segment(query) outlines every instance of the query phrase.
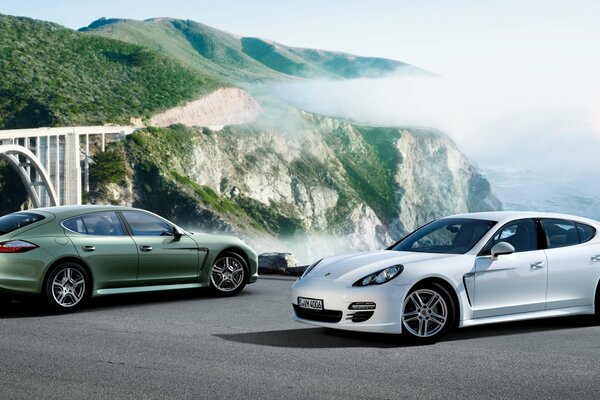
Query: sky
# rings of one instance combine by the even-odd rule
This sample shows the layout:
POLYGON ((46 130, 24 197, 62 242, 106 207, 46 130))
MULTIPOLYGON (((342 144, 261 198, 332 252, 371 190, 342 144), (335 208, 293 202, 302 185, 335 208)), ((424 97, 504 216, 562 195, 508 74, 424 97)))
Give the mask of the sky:
MULTIPOLYGON (((438 128, 449 134, 480 168, 526 169, 548 180, 560 175, 594 189, 600 178, 600 101, 600 0, 502 0, 416 0, 412 1, 298 0, 289 1, 199 0, 118 0, 91 1, 77 0, 0 0, 0 13, 25 16, 52 21, 73 29, 80 28, 101 17, 142 19, 164 17, 190 19, 239 35, 267 38, 287 45, 342 51, 362 55, 397 59, 434 72, 440 79, 425 81, 394 78, 337 82, 316 82, 275 87, 279 94, 311 110, 378 124, 411 124, 438 128)), ((599 190, 588 196, 600 196, 599 190)))
POLYGON ((363 1, 349 0, 253 0, 170 0, 166 1, 150 0, 105 0, 101 1, 77 0, 1 0, 0 13, 22 15, 55 22, 74 29, 80 28, 101 17, 144 19, 156 17, 169 17, 191 19, 240 35, 264 37, 289 45, 313 47, 398 59, 449 77, 465 70, 465 61, 478 68, 501 68, 514 70, 531 60, 558 63, 557 68, 565 68, 574 61, 589 70, 600 66, 598 59, 590 63, 587 53, 599 50, 600 26, 600 2, 594 0, 546 1, 532 0, 525 1, 505 0, 501 1, 469 0, 436 1, 432 0, 363 1))

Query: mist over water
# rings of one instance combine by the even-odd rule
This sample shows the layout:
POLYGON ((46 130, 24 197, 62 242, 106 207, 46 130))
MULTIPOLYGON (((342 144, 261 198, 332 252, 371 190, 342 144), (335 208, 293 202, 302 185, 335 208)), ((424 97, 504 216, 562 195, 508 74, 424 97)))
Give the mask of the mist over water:
POLYGON ((563 74, 557 80, 552 73, 537 72, 534 67, 530 74, 517 70, 512 76, 507 72, 503 75, 467 74, 457 78, 397 77, 340 81, 305 81, 277 84, 270 87, 270 91, 282 101, 313 112, 341 117, 369 125, 430 127, 445 132, 486 176, 507 210, 539 210, 570 213, 600 219, 599 199, 600 165, 600 84, 583 73, 563 74))

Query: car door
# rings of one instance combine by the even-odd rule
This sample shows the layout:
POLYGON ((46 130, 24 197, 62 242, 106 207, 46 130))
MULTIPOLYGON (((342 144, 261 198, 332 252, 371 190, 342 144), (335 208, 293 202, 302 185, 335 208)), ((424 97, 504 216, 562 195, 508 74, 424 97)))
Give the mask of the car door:
POLYGON ((90 268, 93 276, 95 289, 99 289, 134 286, 136 285, 138 269, 138 253, 136 243, 126 232, 115 212, 97 212, 69 218, 62 222, 66 235, 74 245, 79 256, 90 268))
POLYGON ((545 309, 547 282, 547 261, 545 251, 541 249, 537 222, 533 219, 523 219, 511 222, 499 228, 492 238, 486 245, 476 260, 475 271, 475 291, 473 303, 475 318, 488 317, 526 312, 541 311, 545 309), (515 252, 511 254, 501 255, 493 260, 490 255, 490 250, 496 243, 501 241, 509 243, 515 248, 515 252))
MULTIPOLYGON (((197 281, 199 268, 200 254, 197 243, 185 234, 179 240, 173 236, 173 226, 160 218, 149 213, 138 211, 123 211, 121 213, 127 223, 139 252, 138 285, 185 283, 197 281)), ((202 252, 202 259, 205 253, 202 252)))
POLYGON ((593 305, 596 287, 600 274, 600 245, 596 242, 589 242, 597 231, 589 225, 561 219, 542 219, 541 222, 547 242, 548 274, 548 284, 547 309, 593 305))

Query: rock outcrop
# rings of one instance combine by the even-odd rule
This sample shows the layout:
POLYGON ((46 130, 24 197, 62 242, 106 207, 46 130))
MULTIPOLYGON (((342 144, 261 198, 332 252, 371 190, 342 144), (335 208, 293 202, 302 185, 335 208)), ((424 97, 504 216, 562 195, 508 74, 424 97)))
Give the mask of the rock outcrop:
POLYGON ((269 253, 263 253, 258 255, 258 269, 259 273, 276 274, 284 274, 282 275, 290 274, 289 270, 295 271, 298 267, 298 262, 295 256, 290 253, 278 253, 273 252, 269 253))
POLYGON ((195 230, 231 232, 244 237, 260 251, 292 251, 304 264, 322 255, 345 251, 356 251, 387 247, 409 231, 432 219, 455 213, 500 209, 501 205, 492 192, 488 184, 447 136, 437 131, 424 129, 371 127, 291 109, 284 117, 277 120, 262 118, 252 123, 226 126, 220 130, 174 126, 170 128, 151 128, 134 134, 125 145, 131 177, 133 196, 119 195, 126 203, 153 210, 195 230))
POLYGON ((181 124, 187 126, 193 126, 208 127, 214 130, 218 130, 227 125, 235 125, 253 122, 262 112, 260 105, 244 90, 237 88, 223 88, 215 91, 194 101, 189 102, 182 106, 173 108, 153 116, 150 121, 153 126, 164 127, 176 124, 181 124))

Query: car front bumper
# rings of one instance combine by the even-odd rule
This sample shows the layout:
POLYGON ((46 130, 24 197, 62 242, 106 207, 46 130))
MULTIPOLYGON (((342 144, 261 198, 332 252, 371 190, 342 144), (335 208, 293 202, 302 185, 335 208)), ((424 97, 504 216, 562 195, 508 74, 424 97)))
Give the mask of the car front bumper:
POLYGON ((385 284, 366 287, 354 287, 341 284, 328 279, 314 278, 312 279, 303 279, 296 281, 292 287, 292 302, 295 309, 294 320, 311 325, 338 329, 368 332, 391 333, 402 333, 402 327, 400 315, 404 298, 411 285, 395 285, 390 282, 385 284), (339 322, 329 322, 318 320, 321 316, 314 314, 298 312, 298 297, 322 300, 327 319, 337 319, 340 315, 339 322), (355 322, 357 310, 348 309, 352 303, 368 303, 375 303, 375 308, 372 315, 366 320, 362 322, 355 322))

